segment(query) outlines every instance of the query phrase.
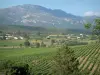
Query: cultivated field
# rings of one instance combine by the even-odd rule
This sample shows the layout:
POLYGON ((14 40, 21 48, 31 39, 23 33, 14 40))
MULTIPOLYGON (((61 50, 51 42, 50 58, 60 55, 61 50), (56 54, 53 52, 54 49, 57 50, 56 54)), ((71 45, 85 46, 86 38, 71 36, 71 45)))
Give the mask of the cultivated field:
POLYGON ((78 58, 80 65, 79 64, 79 69, 82 71, 87 71, 89 75, 92 75, 99 71, 100 71, 99 68, 100 70, 100 44, 93 44, 85 46, 81 47, 83 46, 79 47, 77 47, 75 48, 74 46, 75 53, 78 58))
MULTIPOLYGON (((56 48, 17 48, 19 49, 15 48, 17 49, 9 48, 1 48, 0 51, 0 65, 2 68, 2 64, 6 61, 9 60, 17 62, 23 62, 31 64, 34 68, 33 71, 36 72, 41 72, 42 69, 42 72, 46 72, 48 71, 48 67, 53 65, 50 64, 51 61, 52 63, 52 59, 55 54, 57 50, 56 48), (46 63, 49 62, 49 64, 46 63), (32 64, 36 64, 34 65, 32 64)), ((91 45, 81 46, 75 46, 71 48, 74 50, 76 56, 79 61, 80 65, 79 66, 80 71, 87 71, 89 75, 93 75, 97 72, 99 71, 100 63, 99 65, 100 61, 100 44, 89 44, 91 45)))
POLYGON ((25 40, 0 40, 0 47, 5 46, 19 46, 21 43, 23 45, 25 40))

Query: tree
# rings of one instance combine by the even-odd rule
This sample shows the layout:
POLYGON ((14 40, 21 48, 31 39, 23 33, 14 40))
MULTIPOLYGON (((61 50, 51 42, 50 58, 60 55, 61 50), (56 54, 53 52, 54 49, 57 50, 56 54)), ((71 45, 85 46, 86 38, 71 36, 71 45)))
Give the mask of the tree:
POLYGON ((85 24, 85 28, 88 29, 90 29, 91 27, 93 35, 97 35, 100 43, 100 18, 97 19, 95 19, 94 24, 88 23, 85 24))
POLYGON ((30 39, 29 35, 25 33, 23 34, 24 38, 26 38, 28 41, 30 39))
POLYGON ((6 40, 6 34, 3 34, 3 38, 1 39, 6 40))
POLYGON ((0 35, 1 34, 4 32, 0 31, 0 35))
POLYGON ((70 49, 67 45, 63 45, 58 51, 55 57, 54 58, 54 65, 52 71, 54 75, 80 75, 79 72, 78 66, 79 64, 78 60, 75 60, 78 58, 75 58, 74 51, 70 49))
POLYGON ((24 43, 25 46, 30 46, 30 43, 27 39, 24 43))
POLYGON ((86 23, 85 26, 86 29, 90 29, 91 27, 91 23, 86 23))
POLYGON ((21 31, 19 29, 17 32, 17 35, 21 36, 19 35, 21 35, 21 31))
POLYGON ((55 41, 53 38, 51 41, 51 45, 52 45, 56 42, 55 41))
POLYGON ((35 44, 37 49, 38 48, 40 47, 40 43, 36 42, 35 44))
POLYGON ((23 45, 22 44, 18 45, 20 46, 21 49, 23 45))
POLYGON ((41 47, 46 47, 46 46, 42 40, 41 45, 41 47))

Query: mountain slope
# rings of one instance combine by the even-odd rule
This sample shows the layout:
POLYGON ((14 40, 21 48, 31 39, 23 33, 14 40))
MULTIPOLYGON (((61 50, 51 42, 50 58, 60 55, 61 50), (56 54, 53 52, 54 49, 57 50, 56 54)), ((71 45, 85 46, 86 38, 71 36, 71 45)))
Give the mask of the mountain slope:
POLYGON ((0 9, 0 24, 3 25, 9 25, 7 24, 12 25, 21 25, 36 26, 50 27, 67 28, 78 29, 83 28, 83 25, 84 21, 83 17, 73 15, 65 12, 59 9, 55 9, 55 10, 50 9, 40 6, 36 5, 24 4, 26 5, 21 5, 15 6, 8 8, 0 9))

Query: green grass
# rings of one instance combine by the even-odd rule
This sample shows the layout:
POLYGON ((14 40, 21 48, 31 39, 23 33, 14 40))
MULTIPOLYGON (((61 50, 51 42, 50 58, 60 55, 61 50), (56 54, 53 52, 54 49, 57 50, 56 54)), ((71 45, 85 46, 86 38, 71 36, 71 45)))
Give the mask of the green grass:
POLYGON ((49 53, 53 53, 58 49, 52 48, 23 48, 15 49, 11 48, 13 49, 7 48, 8 49, 0 48, 0 59, 2 59, 14 57, 19 57, 27 55, 31 55, 42 54, 49 53))
MULTIPOLYGON (((4 68, 4 63, 8 62, 9 60, 13 62, 22 63, 26 63, 32 66, 33 66, 32 64, 34 63, 32 62, 38 60, 40 64, 41 63, 45 64, 45 61, 51 60, 52 58, 55 54, 57 50, 56 48, 26 48, 20 49, 22 48, 17 49, 13 49, 7 48, 8 49, 0 48, 0 70, 3 70, 4 68), (43 61, 43 62, 40 61, 44 60, 43 61)), ((48 65, 43 68, 46 69, 45 67, 48 67, 48 65)), ((44 66, 43 64, 42 66, 44 66)), ((34 68, 36 67, 32 67, 34 68)), ((39 67, 40 69, 40 66, 39 67)))
POLYGON ((0 46, 5 46, 3 45, 10 46, 19 46, 20 44, 24 44, 24 41, 26 40, 0 40, 0 46))

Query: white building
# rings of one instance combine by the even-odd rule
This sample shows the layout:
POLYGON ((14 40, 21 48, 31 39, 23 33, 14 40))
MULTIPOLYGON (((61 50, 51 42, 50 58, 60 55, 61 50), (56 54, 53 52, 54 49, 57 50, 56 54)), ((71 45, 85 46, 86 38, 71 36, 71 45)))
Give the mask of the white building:
POLYGON ((70 39, 72 37, 69 36, 66 38, 70 39))
POLYGON ((83 34, 81 34, 79 35, 83 37, 83 34))
POLYGON ((16 40, 18 40, 18 38, 16 37, 13 38, 16 40))
POLYGON ((80 39, 80 37, 77 37, 77 39, 80 39))
POLYGON ((20 36, 21 37, 19 37, 22 41, 24 38, 20 36))

